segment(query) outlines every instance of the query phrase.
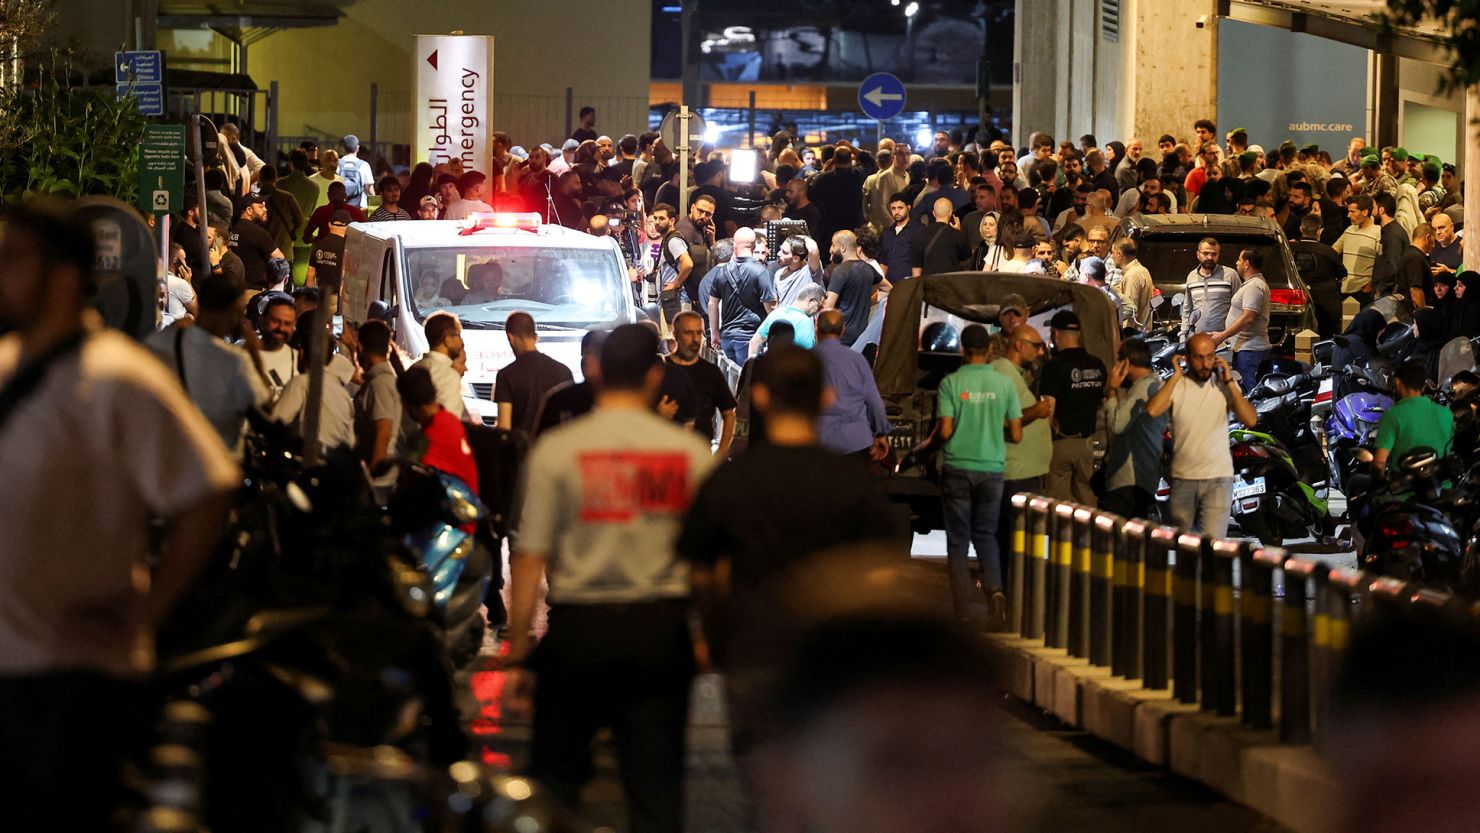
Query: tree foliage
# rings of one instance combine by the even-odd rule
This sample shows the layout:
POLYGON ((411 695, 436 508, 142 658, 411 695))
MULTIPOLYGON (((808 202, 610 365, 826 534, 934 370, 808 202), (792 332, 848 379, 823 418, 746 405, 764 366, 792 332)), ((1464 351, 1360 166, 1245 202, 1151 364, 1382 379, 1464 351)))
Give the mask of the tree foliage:
POLYGON ((145 121, 132 99, 118 100, 113 86, 82 86, 72 52, 44 47, 55 23, 54 0, 0 0, 0 202, 8 202, 39 193, 70 196, 111 195, 131 204, 136 197, 139 145, 145 121))
POLYGON ((8 201, 39 193, 73 196, 108 195, 132 204, 137 196, 139 146, 145 121, 133 99, 117 100, 113 87, 73 86, 69 74, 42 70, 33 89, 15 85, 0 92, 0 200, 8 201))
POLYGON ((1455 62, 1446 71, 1443 77, 1443 91, 1448 92, 1480 84, 1480 0, 1387 0, 1388 11, 1378 16, 1389 30, 1399 27, 1410 27, 1433 21, 1441 22, 1445 31, 1442 42, 1451 52, 1455 62))
POLYGON ((9 74, 14 64, 39 49, 43 38, 55 25, 55 14, 52 0, 0 0, 0 86, 8 86, 19 79, 10 79, 9 74))

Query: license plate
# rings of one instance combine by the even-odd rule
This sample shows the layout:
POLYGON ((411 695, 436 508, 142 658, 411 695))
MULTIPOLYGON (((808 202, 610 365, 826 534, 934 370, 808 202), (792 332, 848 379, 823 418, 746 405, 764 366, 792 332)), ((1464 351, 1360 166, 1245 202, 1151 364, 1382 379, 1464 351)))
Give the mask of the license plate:
POLYGON ((1233 490, 1233 499, 1237 500, 1244 498, 1265 494, 1266 490, 1265 478, 1259 477, 1247 482, 1236 479, 1233 490))

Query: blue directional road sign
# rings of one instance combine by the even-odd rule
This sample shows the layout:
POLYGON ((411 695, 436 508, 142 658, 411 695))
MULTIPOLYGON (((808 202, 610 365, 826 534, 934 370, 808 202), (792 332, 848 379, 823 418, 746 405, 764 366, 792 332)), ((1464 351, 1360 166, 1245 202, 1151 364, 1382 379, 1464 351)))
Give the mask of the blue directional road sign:
POLYGON ((117 99, 123 99, 132 95, 138 106, 141 115, 147 116, 162 116, 165 111, 163 87, 161 84, 117 84, 116 89, 117 99))
POLYGON ((880 121, 892 119, 904 109, 906 98, 904 83, 894 75, 887 73, 875 73, 864 80, 860 86, 858 98, 860 109, 865 116, 880 121))
POLYGON ((157 50, 125 51, 115 53, 115 83, 120 84, 157 85, 163 83, 163 53, 157 50))
POLYGON ((164 114, 163 53, 157 50, 115 52, 114 64, 117 97, 121 99, 133 95, 143 116, 159 116, 164 114))

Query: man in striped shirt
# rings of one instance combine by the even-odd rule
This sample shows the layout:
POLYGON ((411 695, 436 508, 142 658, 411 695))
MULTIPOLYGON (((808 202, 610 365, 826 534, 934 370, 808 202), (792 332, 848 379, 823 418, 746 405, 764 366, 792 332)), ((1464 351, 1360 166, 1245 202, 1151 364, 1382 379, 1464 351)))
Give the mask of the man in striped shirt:
POLYGON ((1239 287, 1240 281, 1236 270, 1219 264, 1220 243, 1214 238, 1208 236, 1199 241, 1196 253, 1199 265, 1187 275, 1183 308, 1183 332, 1218 332, 1224 329, 1227 315, 1233 295, 1239 287), (1194 310, 1198 311, 1197 321, 1192 320, 1194 310))

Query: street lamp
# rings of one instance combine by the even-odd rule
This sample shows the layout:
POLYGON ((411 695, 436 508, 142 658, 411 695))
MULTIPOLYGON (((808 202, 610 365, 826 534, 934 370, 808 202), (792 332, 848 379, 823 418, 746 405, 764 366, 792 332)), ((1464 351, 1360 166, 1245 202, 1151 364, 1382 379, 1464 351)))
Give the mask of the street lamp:
POLYGON ((913 0, 905 7, 904 14, 907 18, 913 18, 919 10, 919 4, 913 0))

